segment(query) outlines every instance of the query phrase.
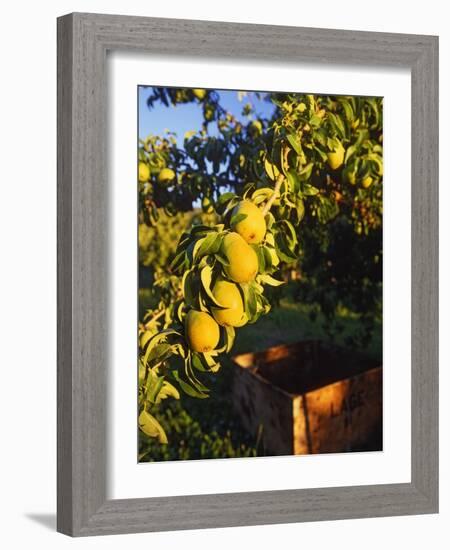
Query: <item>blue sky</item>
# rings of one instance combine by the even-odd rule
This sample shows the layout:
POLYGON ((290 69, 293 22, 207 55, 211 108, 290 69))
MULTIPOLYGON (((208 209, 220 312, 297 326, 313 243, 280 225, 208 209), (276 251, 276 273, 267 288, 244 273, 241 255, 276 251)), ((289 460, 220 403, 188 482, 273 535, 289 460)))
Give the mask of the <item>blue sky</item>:
MULTIPOLYGON (((201 129, 203 118, 201 105, 196 102, 167 107, 160 102, 156 102, 150 110, 146 102, 153 90, 141 86, 138 91, 139 95, 139 137, 143 139, 150 134, 157 135, 163 135, 166 129, 176 133, 178 140, 178 145, 182 147, 184 134, 188 131, 201 129)), ((256 114, 265 117, 270 117, 274 110, 274 106, 270 103, 256 97, 255 93, 247 91, 247 95, 240 102, 237 91, 221 90, 216 90, 220 97, 220 104, 242 122, 247 118, 241 114, 243 108, 246 103, 250 102, 256 110, 256 114)), ((214 135, 214 125, 210 124, 209 133, 214 135)))

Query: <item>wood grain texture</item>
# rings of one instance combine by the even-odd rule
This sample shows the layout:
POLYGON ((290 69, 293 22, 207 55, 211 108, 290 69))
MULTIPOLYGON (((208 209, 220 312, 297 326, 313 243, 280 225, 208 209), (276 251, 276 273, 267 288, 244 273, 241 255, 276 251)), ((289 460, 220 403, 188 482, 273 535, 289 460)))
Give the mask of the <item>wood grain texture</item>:
POLYGON ((437 512, 438 505, 438 166, 438 41, 437 37, 332 30, 86 14, 71 14, 58 19, 58 531, 74 536, 280 523, 437 512), (106 449, 107 416, 106 387, 108 368, 108 279, 107 275, 109 194, 106 173, 106 51, 125 49, 156 54, 225 57, 235 60, 248 59, 295 63, 301 62, 379 66, 410 67, 412 74, 412 445, 412 482, 404 484, 121 500, 107 500, 106 449))
POLYGON ((260 352, 242 354, 232 357, 233 379, 231 391, 231 399, 233 407, 247 431, 257 437, 259 430, 264 427, 259 436, 266 455, 273 456, 347 452, 371 444, 373 449, 382 450, 382 444, 376 434, 381 431, 382 415, 382 369, 379 363, 361 354, 350 353, 337 346, 324 345, 320 340, 304 340, 293 344, 275 346, 260 352))
POLYGON ((233 408, 240 418, 245 429, 256 438, 260 427, 265 426, 262 435, 262 442, 269 455, 292 455, 294 451, 294 423, 296 418, 294 414, 293 397, 278 387, 270 383, 258 374, 253 372, 253 368, 243 368, 236 361, 234 365, 233 380, 231 393, 233 408))
POLYGON ((58 306, 57 341, 57 389, 58 395, 57 418, 58 441, 57 450, 57 527, 59 531, 70 532, 72 521, 73 486, 72 471, 72 385, 70 380, 72 367, 72 292, 71 288, 72 274, 72 231, 71 227, 72 213, 72 180, 71 176, 72 166, 72 102, 71 98, 72 82, 72 20, 69 16, 58 21, 58 56, 57 63, 58 105, 57 138, 58 144, 57 167, 58 180, 57 191, 58 214, 57 223, 57 302, 58 306))
POLYGON ((411 330, 412 350, 412 479, 418 490, 429 497, 434 506, 438 509, 438 335, 438 314, 439 308, 438 287, 438 161, 439 157, 438 128, 439 124, 438 97, 438 41, 436 37, 423 50, 412 66, 412 228, 411 240, 412 260, 412 305, 411 330))

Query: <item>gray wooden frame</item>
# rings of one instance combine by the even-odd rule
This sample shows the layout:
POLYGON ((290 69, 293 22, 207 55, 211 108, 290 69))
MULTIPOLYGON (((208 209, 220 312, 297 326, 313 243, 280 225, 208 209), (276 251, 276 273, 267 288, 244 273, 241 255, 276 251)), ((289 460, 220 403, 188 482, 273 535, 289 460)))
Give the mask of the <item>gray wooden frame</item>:
POLYGON ((380 516, 434 513, 438 511, 438 37, 379 33, 87 14, 77 13, 58 18, 58 482, 57 529, 74 536, 282 523, 380 516), (107 500, 106 445, 107 404, 104 390, 108 371, 107 291, 108 211, 108 183, 106 175, 106 53, 110 50, 132 50, 156 54, 249 58, 289 62, 316 62, 408 67, 412 74, 412 482, 399 484, 118 500, 107 500))

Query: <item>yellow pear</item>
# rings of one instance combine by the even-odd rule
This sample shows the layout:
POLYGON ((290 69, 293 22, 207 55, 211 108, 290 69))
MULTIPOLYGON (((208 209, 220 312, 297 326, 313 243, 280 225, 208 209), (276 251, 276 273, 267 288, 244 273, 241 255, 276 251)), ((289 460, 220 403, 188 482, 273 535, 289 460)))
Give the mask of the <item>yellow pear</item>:
POLYGON ((175 173, 172 169, 168 168, 164 168, 159 172, 158 177, 158 182, 162 184, 166 184, 172 182, 175 178, 175 173))
POLYGON ((192 90, 195 97, 200 100, 203 100, 206 95, 206 90, 204 89, 199 88, 195 88, 192 90))
POLYGON ((212 351, 216 348, 219 342, 220 332, 217 322, 207 313, 194 310, 190 310, 187 315, 185 322, 186 334, 190 348, 194 351, 203 353, 212 351))
POLYGON ((362 181, 362 185, 364 188, 368 188, 372 185, 373 181, 373 178, 370 176, 366 176, 362 181))
POLYGON ((222 306, 226 306, 226 309, 213 308, 212 311, 213 316, 219 325, 224 326, 240 326, 240 324, 243 320, 244 312, 243 302, 241 294, 236 284, 223 280, 218 280, 215 284, 212 291, 215 298, 222 306))
POLYGON ((343 163, 345 154, 345 149, 341 144, 336 150, 327 154, 328 159, 328 163, 331 169, 334 170, 338 169, 343 163))
POLYGON ((248 200, 243 200, 232 210, 232 217, 241 214, 245 215, 246 217, 234 225, 231 228, 244 238, 247 243, 254 244, 260 243, 264 238, 266 231, 266 224, 264 216, 260 208, 252 202, 248 200))
POLYGON ((209 214, 213 213, 214 211, 213 203, 209 197, 204 197, 202 200, 202 209, 204 213, 209 214))
POLYGON ((255 277, 258 271, 258 259, 256 253, 253 249, 238 233, 233 232, 226 235, 223 240, 222 249, 229 263, 225 268, 225 272, 231 280, 237 283, 246 283, 252 281, 255 277))
POLYGON ((138 175, 140 183, 141 182, 145 182, 149 180, 150 176, 150 170, 148 164, 144 162, 139 162, 139 170, 138 175))

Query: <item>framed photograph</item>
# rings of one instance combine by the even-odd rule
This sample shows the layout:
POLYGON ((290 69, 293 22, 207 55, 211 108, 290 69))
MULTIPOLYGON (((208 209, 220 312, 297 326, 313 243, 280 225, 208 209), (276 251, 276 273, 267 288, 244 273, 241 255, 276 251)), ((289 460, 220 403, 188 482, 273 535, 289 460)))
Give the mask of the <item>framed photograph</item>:
POLYGON ((432 513, 438 508, 438 37, 89 14, 69 14, 58 19, 58 531, 77 536, 432 513))

